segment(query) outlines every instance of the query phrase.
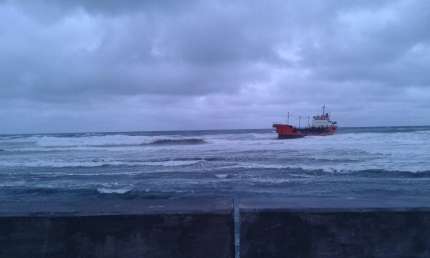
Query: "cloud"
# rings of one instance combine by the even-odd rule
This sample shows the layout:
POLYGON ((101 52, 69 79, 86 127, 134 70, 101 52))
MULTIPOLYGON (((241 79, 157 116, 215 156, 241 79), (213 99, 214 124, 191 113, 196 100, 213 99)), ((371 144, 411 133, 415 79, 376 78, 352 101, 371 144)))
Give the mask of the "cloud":
MULTIPOLYGON (((164 128, 166 119, 179 119, 173 128, 207 129, 215 126, 212 120, 203 118, 206 113, 226 127, 262 127, 276 117, 285 115, 285 109, 312 114, 324 103, 331 104, 334 110, 349 110, 358 116, 372 115, 370 111, 361 107, 373 107, 387 117, 385 121, 375 117, 367 120, 371 126, 390 122, 391 109, 417 110, 424 117, 428 105, 422 96, 428 96, 430 89, 430 32, 427 27, 430 21, 430 4, 426 1, 328 1, 324 2, 304 1, 186 1, 33 1, 9 0, 0 2, 0 96, 1 118, 9 121, 7 132, 21 131, 25 124, 13 118, 20 114, 28 114, 27 124, 32 124, 32 112, 51 115, 38 117, 40 122, 34 122, 34 128, 43 131, 42 124, 53 124, 53 116, 66 117, 56 127, 59 132, 80 124, 81 110, 93 110, 88 117, 88 131, 100 127, 91 125, 90 116, 111 130, 129 125, 130 130, 164 128), (105 122, 111 117, 106 110, 120 117, 143 122, 143 126, 118 119, 117 125, 105 122), (234 122, 234 117, 244 117, 245 123, 234 122), (194 123, 193 117, 198 118, 205 123, 194 123), (144 122, 138 116, 146 117, 144 122)), ((416 117, 407 124, 430 123, 416 117)), ((359 124, 351 120, 346 125, 359 124)), ((76 130, 87 130, 83 128, 75 126, 76 130)), ((347 113, 340 119, 347 120, 347 113)))

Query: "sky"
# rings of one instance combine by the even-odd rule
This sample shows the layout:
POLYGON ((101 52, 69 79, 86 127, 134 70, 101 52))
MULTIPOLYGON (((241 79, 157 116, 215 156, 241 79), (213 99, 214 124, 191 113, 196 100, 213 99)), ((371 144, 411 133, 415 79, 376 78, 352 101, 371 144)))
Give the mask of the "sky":
POLYGON ((312 116, 322 113, 323 104, 340 127, 379 126, 409 126, 430 125, 430 0, 351 1, 275 0, 270 1, 250 0, 243 1, 211 0, 146 0, 91 0, 0 0, 0 134, 33 133, 140 131, 235 129, 258 129, 271 128, 273 122, 285 121, 289 112, 291 124, 298 125, 299 116, 312 116))

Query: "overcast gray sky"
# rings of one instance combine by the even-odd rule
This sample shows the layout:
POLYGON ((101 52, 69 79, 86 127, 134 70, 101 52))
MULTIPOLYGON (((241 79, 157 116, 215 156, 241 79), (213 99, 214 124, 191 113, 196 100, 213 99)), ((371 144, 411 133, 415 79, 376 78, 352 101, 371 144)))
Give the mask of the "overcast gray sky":
POLYGON ((70 0, 0 0, 0 133, 20 133, 214 129, 271 128, 272 122, 285 120, 289 111, 291 124, 298 124, 298 116, 318 115, 324 103, 340 127, 352 126, 430 125, 430 0, 402 1, 312 1, 261 1, 257 0, 235 1, 210 1, 70 0))

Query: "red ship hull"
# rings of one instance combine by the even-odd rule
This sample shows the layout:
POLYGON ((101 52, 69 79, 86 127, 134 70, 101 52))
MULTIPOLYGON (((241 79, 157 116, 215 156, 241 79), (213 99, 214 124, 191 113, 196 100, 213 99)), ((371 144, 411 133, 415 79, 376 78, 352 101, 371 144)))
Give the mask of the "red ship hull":
POLYGON ((291 125, 277 124, 273 124, 273 126, 278 134, 278 139, 286 139, 301 138, 305 136, 307 136, 292 126, 291 125))

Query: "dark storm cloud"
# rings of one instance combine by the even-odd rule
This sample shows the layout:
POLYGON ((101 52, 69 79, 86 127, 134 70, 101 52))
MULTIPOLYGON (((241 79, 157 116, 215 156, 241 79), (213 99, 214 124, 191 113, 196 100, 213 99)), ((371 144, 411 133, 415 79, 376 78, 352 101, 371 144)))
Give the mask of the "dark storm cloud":
POLYGON ((81 110, 93 109, 94 116, 109 117, 104 110, 143 111, 142 116, 151 118, 153 129, 157 128, 157 117, 172 118, 172 113, 181 112, 179 116, 200 116, 204 120, 204 114, 226 118, 234 127, 233 117, 239 114, 254 122, 269 123, 265 119, 291 105, 299 110, 313 112, 324 103, 332 103, 333 109, 347 110, 351 107, 358 113, 363 114, 361 106, 386 105, 381 112, 386 112, 397 103, 408 103, 408 108, 427 108, 429 104, 421 99, 429 95, 430 71, 430 5, 428 1, 234 1, 106 1, 2 0, 0 4, 0 97, 3 101, 4 110, 12 110, 9 100, 19 103, 12 113, 36 110, 46 115, 46 119, 65 114, 78 119, 81 110), (260 118, 250 117, 249 110, 260 118))
POLYGON ((421 2, 399 2, 384 7, 380 10, 373 11, 364 9, 365 10, 344 13, 342 18, 334 22, 338 28, 324 35, 326 37, 318 37, 316 42, 311 41, 302 49, 303 66, 314 69, 314 76, 319 79, 326 79, 336 81, 372 81, 399 86, 428 86, 430 82, 430 77, 427 71, 429 58, 430 30, 428 26, 430 22, 430 3, 426 1, 421 2))
MULTIPOLYGON (((2 96, 21 95, 24 91, 28 96, 41 97, 56 95, 85 94, 89 92, 100 93, 136 94, 151 93, 178 94, 201 94, 213 92, 232 92, 247 82, 265 79, 265 75, 255 68, 253 62, 279 61, 272 48, 270 39, 245 27, 241 19, 252 18, 248 16, 225 14, 220 6, 208 8, 200 3, 183 12, 171 13, 166 17, 159 16, 143 8, 137 15, 125 16, 120 13, 117 18, 94 17, 84 12, 70 13, 47 28, 36 18, 31 19, 15 9, 16 14, 23 17, 25 25, 19 19, 14 30, 7 31, 12 39, 19 43, 17 47, 11 45, 5 46, 10 56, 3 56, 4 62, 13 61, 4 71, 5 78, 16 87, 2 96), (69 41, 71 37, 66 33, 74 33, 75 29, 79 35, 69 41), (73 26, 82 26, 81 31, 73 26), (82 24, 74 24, 82 20, 82 24), (62 29, 69 30, 63 33, 62 29)), ((84 9, 96 7, 83 5, 84 9)))
POLYGON ((95 0, 91 1, 81 0, 62 0, 64 1, 50 0, 27 1, 25 0, 2 0, 0 3, 12 3, 33 16, 44 21, 59 19, 63 16, 72 13, 77 9, 81 9, 93 16, 100 15, 112 16, 124 15, 128 15, 144 11, 148 13, 151 12, 156 12, 157 14, 182 11, 193 5, 197 1, 191 0, 178 1, 170 0, 161 1, 153 0, 127 0, 123 1, 107 0, 95 0))
POLYGON ((17 87, 14 92, 20 95, 20 88, 32 96, 37 96, 40 91, 45 96, 51 94, 84 94, 89 91, 125 94, 153 93, 172 94, 199 94, 217 91, 233 91, 243 83, 242 79, 252 80, 256 78, 265 78, 253 66, 252 61, 276 58, 268 43, 263 43, 264 37, 258 38, 255 34, 253 39, 247 39, 241 30, 240 24, 233 26, 242 17, 226 17, 231 20, 223 21, 220 15, 212 14, 213 10, 198 6, 194 8, 202 14, 197 16, 190 12, 181 13, 167 17, 167 21, 158 21, 154 14, 146 15, 147 9, 142 10, 143 14, 129 17, 120 16, 112 21, 106 18, 95 18, 99 24, 91 24, 92 17, 85 13, 78 13, 76 18, 67 16, 48 28, 38 24, 29 25, 33 31, 24 36, 18 24, 18 31, 10 31, 14 40, 21 41, 19 45, 9 50, 10 56, 4 56, 5 62, 10 60, 14 62, 4 73, 5 78, 17 87), (63 28, 71 30, 65 33, 73 33, 73 21, 67 19, 89 20, 76 37, 82 38, 83 43, 75 39, 71 42, 67 42, 68 36, 59 30, 63 28))

